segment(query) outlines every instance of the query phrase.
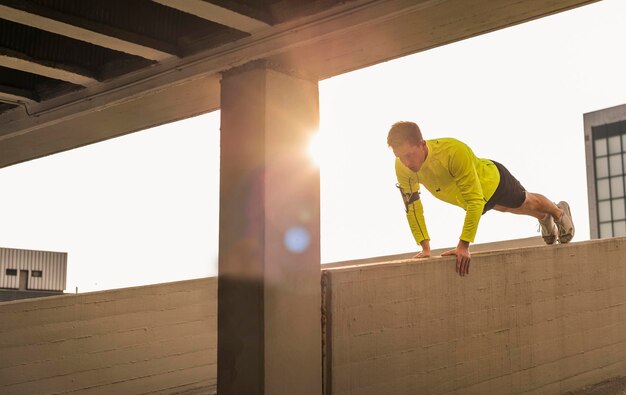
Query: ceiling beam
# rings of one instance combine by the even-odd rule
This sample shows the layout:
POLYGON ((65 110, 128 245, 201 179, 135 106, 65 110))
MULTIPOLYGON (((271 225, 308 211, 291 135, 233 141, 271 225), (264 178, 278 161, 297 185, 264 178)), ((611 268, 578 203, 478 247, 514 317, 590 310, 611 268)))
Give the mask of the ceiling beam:
POLYGON ((88 86, 98 82, 95 78, 84 73, 72 70, 70 68, 37 61, 32 59, 25 55, 14 52, 6 49, 0 48, 0 66, 17 70, 24 72, 43 76, 72 83, 77 85, 88 86))
POLYGON ((175 51, 173 47, 161 42, 105 25, 66 14, 33 4, 21 1, 5 0, 0 0, 0 14, 1 18, 49 32, 114 50, 156 61, 161 61, 175 57, 175 51))
POLYGON ((15 104, 33 104, 39 101, 37 95, 30 91, 4 85, 0 85, 0 102, 4 103, 15 104))
POLYGON ((113 105, 93 113, 92 124, 85 126, 82 116, 56 123, 50 128, 43 128, 5 140, 0 140, 0 168, 32 158, 39 157, 55 152, 67 150, 68 146, 78 147, 147 128, 146 127, 147 110, 150 109, 149 122, 160 124, 170 122, 174 119, 183 119, 211 111, 219 107, 219 98, 210 93, 220 90, 220 79, 216 76, 188 81, 165 90, 137 97, 121 106, 113 105))
POLYGON ((252 33, 271 27, 271 25, 257 19, 236 12, 202 0, 152 0, 155 2, 163 5, 219 24, 230 27, 243 32, 252 33))
POLYGON ((326 78, 391 59, 442 45, 597 1, 589 0, 499 0, 497 5, 491 0, 368 0, 355 0, 316 15, 281 24, 233 43, 168 64, 159 64, 150 69, 107 81, 87 90, 74 92, 36 104, 30 116, 16 110, 10 110, 0 115, 0 168, 13 164, 183 118, 190 115, 188 97, 203 98, 193 103, 195 115, 219 108, 220 85, 201 86, 198 82, 207 79, 219 80, 219 72, 258 59, 275 59, 288 67, 312 72, 317 78, 326 78), (92 130, 105 113, 111 114, 97 135, 85 135, 86 130, 92 130), (163 97, 171 105, 167 112, 160 107, 163 97), (130 127, 127 114, 138 114, 130 127), (149 103, 142 100, 156 97, 160 98, 149 103))

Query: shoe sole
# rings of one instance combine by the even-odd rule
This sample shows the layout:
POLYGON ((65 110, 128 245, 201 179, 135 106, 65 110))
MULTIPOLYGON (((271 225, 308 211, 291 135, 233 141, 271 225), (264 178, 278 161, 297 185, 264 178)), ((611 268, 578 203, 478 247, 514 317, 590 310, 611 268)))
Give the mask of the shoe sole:
MULTIPOLYGON (((575 232, 575 228, 572 220, 572 232, 562 236, 560 234, 559 236, 559 243, 563 244, 568 243, 572 240, 573 237, 575 232)), ((560 202, 560 204, 559 208, 563 209, 567 214, 571 221, 571 213, 570 208, 568 203, 563 201, 564 202, 560 202)))
POLYGON ((558 230, 557 226, 553 223, 553 229, 554 235, 542 235, 542 237, 544 241, 547 245, 551 245, 556 243, 557 240, 558 230))
POLYGON ((556 237, 554 236, 546 236, 548 237, 543 237, 544 242, 548 245, 551 245, 555 243, 556 239, 556 237))

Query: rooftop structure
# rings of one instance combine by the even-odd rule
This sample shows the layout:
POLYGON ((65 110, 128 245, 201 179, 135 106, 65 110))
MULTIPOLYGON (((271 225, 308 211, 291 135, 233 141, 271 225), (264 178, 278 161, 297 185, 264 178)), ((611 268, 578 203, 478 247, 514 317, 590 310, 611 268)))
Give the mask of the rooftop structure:
POLYGON ((67 253, 42 251, 6 248, 0 247, 0 300, 8 300, 47 296, 63 293, 66 287, 67 261, 67 253))

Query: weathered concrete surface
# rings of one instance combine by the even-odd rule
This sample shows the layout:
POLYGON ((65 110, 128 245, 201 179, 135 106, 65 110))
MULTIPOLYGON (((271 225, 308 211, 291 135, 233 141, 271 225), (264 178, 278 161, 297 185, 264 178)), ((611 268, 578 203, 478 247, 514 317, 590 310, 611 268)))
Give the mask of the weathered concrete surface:
POLYGON ((617 377, 592 385, 591 385, 579 390, 568 392, 564 395, 626 395, 626 377, 617 377))
POLYGON ((519 393, 558 394, 622 375, 626 372, 626 238, 474 254, 469 277, 460 278, 454 271, 454 258, 433 258, 421 261, 399 261, 394 263, 329 269, 324 271, 326 320, 325 389, 327 394, 515 394, 519 393))
POLYGON ((48 394, 57 393, 112 394, 176 393, 193 390, 209 393, 216 388, 216 337, 217 282, 215 278, 197 280, 84 294, 59 296, 0 304, 0 393, 4 395, 13 394, 48 394))

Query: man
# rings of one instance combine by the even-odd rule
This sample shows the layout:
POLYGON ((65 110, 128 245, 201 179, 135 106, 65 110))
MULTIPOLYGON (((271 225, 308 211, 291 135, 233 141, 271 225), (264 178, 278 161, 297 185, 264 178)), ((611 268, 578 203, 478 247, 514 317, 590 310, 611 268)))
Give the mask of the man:
POLYGON ((516 178, 512 176, 504 166, 492 160, 477 158, 469 147, 460 141, 452 138, 444 138, 425 141, 417 124, 410 122, 396 122, 389 130, 387 142, 396 156, 395 168, 399 187, 404 201, 408 220, 413 236, 422 249, 414 258, 425 258, 430 256, 430 241, 423 214, 423 208, 419 195, 419 184, 423 185, 437 198, 465 209, 466 214, 458 245, 455 249, 444 252, 441 256, 456 255, 456 271, 462 276, 468 274, 471 258, 469 250, 470 243, 474 241, 481 215, 491 209, 503 212, 533 216, 539 220, 544 241, 548 244, 567 243, 574 237, 574 227, 571 216, 569 205, 563 201, 555 204, 543 195, 526 191, 516 178))

